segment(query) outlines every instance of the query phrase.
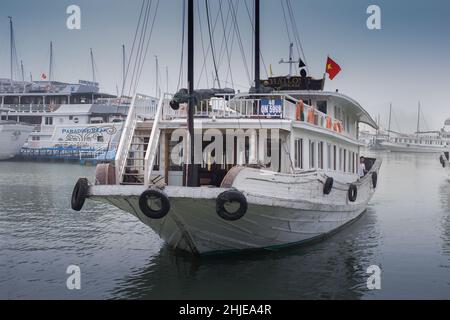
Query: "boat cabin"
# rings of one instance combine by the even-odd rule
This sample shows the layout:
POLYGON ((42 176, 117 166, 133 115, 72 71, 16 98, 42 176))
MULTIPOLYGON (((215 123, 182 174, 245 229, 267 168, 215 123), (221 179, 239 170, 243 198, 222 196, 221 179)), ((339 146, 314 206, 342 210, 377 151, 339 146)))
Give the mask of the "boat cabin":
MULTIPOLYGON (((336 176, 345 181, 353 181, 357 178, 361 144, 358 140, 359 123, 365 123, 377 129, 377 126, 368 113, 354 100, 337 92, 311 91, 298 90, 267 93, 258 93, 217 95, 197 102, 194 113, 195 141, 194 157, 198 173, 198 186, 221 186, 226 175, 236 166, 253 166, 265 170, 288 174, 315 171, 324 171, 330 176, 336 176)), ((186 186, 186 165, 192 157, 188 154, 189 144, 187 125, 187 104, 180 104, 176 111, 171 108, 172 96, 166 95, 160 102, 158 110, 152 119, 133 119, 133 112, 131 112, 123 133, 116 160, 116 175, 119 184, 148 184, 157 181, 173 186, 186 186)))

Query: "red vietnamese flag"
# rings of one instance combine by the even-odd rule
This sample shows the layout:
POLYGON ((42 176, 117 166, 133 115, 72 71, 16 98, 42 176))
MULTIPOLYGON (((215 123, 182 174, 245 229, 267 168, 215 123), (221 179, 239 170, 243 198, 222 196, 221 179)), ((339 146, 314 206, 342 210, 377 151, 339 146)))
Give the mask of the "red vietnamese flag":
POLYGON ((326 73, 330 74, 329 75, 329 79, 332 80, 339 74, 342 69, 341 68, 336 62, 329 57, 328 56, 326 67, 326 73))

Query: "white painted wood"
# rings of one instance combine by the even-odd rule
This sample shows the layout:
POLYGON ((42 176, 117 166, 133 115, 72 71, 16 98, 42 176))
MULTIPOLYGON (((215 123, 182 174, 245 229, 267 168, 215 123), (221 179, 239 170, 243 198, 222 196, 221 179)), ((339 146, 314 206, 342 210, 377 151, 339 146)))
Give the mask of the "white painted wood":
POLYGON ((0 120, 0 160, 5 160, 10 159, 19 154, 21 149, 24 145, 27 139, 35 127, 17 123, 1 122, 0 120))
POLYGON ((323 236, 352 221, 365 211, 368 203, 375 191, 372 185, 371 172, 379 172, 381 162, 377 161, 372 170, 365 178, 354 182, 358 187, 358 200, 352 204, 348 199, 348 183, 336 181, 332 192, 327 197, 323 193, 323 184, 326 178, 324 174, 316 171, 302 174, 281 174, 261 170, 246 168, 240 172, 232 186, 244 194, 249 204, 249 210, 242 220, 231 222, 221 219, 216 212, 216 197, 227 189, 205 188, 166 187, 164 191, 171 201, 171 211, 163 220, 153 220, 146 217, 139 208, 139 196, 146 188, 142 186, 91 186, 90 197, 94 200, 111 204, 134 215, 151 228, 163 239, 173 247, 195 254, 201 254, 232 250, 257 249, 290 245, 323 236))

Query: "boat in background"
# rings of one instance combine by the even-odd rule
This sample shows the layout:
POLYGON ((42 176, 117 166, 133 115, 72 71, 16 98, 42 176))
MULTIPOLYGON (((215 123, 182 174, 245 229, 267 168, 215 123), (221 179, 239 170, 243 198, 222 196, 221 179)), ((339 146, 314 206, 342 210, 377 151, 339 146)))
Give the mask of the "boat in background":
MULTIPOLYGON (((20 154, 21 149, 27 139, 33 130, 33 126, 28 125, 20 123, 11 120, 5 119, 7 120, 0 120, 0 160, 7 160, 11 159, 20 154)), ((4 113, 8 112, 8 110, 0 107, 0 116, 4 113)))
MULTIPOLYGON (((381 148, 394 152, 440 154, 446 151, 450 150, 450 142, 449 133, 447 132, 450 121, 448 119, 445 123, 444 128, 440 131, 420 132, 420 123, 421 107, 419 102, 418 114, 417 130, 415 134, 404 134, 392 131, 390 127, 391 120, 389 120, 389 131, 388 129, 389 136, 385 141, 381 141, 380 144, 381 148)), ((389 119, 391 119, 392 111, 392 106, 391 106, 389 119)))
MULTIPOLYGON (((67 83, 53 80, 53 42, 50 42, 50 57, 48 74, 41 74, 41 81, 25 81, 22 64, 22 81, 16 81, 12 71, 9 79, 0 79, 0 106, 6 110, 1 116, 0 120, 8 120, 27 124, 34 128, 26 143, 22 145, 21 159, 38 160, 56 159, 81 161, 90 160, 95 163, 100 159, 104 161, 113 161, 123 125, 128 115, 131 102, 131 98, 119 94, 115 95, 100 92, 100 84, 96 81, 94 56, 91 48, 92 81, 81 80, 77 83, 67 83)), ((10 18, 11 50, 15 45, 12 18, 10 18)), ((125 70, 125 50, 123 46, 123 67, 125 70)), ((153 99, 150 103, 156 108, 157 99, 153 99)), ((11 55, 11 71, 14 66, 14 59, 11 55)))

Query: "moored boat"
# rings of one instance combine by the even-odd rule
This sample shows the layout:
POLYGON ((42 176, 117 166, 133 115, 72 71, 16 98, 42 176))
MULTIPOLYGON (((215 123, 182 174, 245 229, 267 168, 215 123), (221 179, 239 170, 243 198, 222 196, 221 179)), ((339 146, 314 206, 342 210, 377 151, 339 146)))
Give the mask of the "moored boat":
MULTIPOLYGON (((7 160, 13 158, 19 154, 21 149, 23 145, 35 127, 14 121, 8 120, 0 120, 0 160, 7 160)), ((0 117, 3 112, 8 112, 8 110, 0 108, 0 117)))
MULTIPOLYGON (((145 96, 136 96, 125 124, 114 165, 109 164, 97 166, 95 183, 83 177, 77 182, 72 197, 72 209, 80 211, 87 199, 110 204, 130 213, 152 229, 172 247, 197 255, 245 250, 272 249, 303 243, 326 236, 358 218, 366 209, 377 188, 381 159, 361 158, 358 136, 360 122, 376 128, 376 123, 357 101, 340 93, 323 91, 325 78, 317 80, 305 75, 261 79, 255 71, 255 87, 248 93, 235 93, 230 90, 194 90, 193 86, 174 95, 166 95, 161 98, 154 116, 143 120, 136 115, 136 108, 150 108, 145 96)), ((193 18, 193 1, 188 0, 189 24, 193 18)), ((193 69, 188 66, 188 83, 193 84, 193 69)), ((255 1, 255 16, 259 18, 259 0, 255 1)), ((259 54, 256 54, 255 69, 259 69, 259 54)), ((193 48, 192 38, 187 47, 193 48)))

